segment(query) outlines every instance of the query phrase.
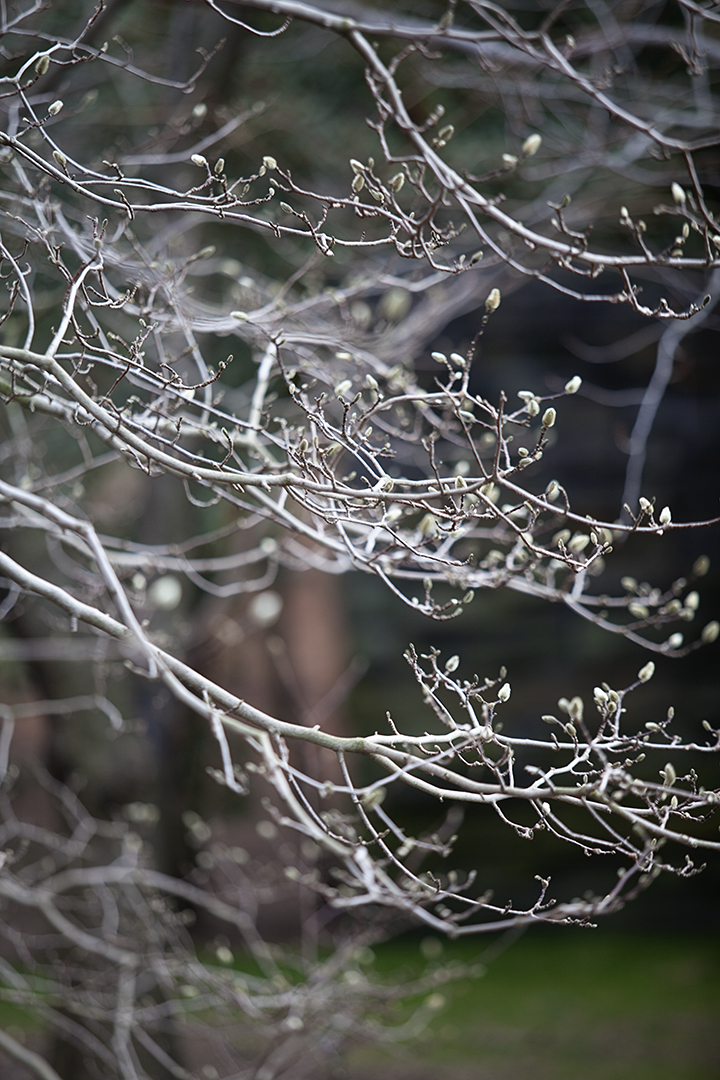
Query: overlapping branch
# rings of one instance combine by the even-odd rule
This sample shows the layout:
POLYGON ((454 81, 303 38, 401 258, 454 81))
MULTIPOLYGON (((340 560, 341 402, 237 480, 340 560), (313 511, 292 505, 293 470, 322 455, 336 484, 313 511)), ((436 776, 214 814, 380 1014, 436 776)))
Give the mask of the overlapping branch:
MULTIPOLYGON (((579 514, 560 482, 534 482, 582 382, 573 376, 557 394, 529 390, 491 400, 473 376, 483 332, 518 272, 580 299, 622 303, 667 323, 657 376, 640 417, 634 454, 641 458, 679 339, 710 315, 703 283, 717 287, 719 228, 703 188, 704 153, 719 142, 713 97, 686 89, 719 59, 696 4, 682 3, 693 21, 675 41, 667 26, 572 33, 562 10, 526 30, 506 7, 476 2, 451 7, 438 25, 360 12, 351 15, 284 0, 256 0, 243 6, 279 16, 278 32, 295 19, 335 32, 362 57, 381 161, 350 156, 346 184, 319 190, 269 153, 243 176, 226 141, 261 111, 250 106, 206 131, 202 107, 95 160, 78 130, 95 105, 79 97, 76 74, 94 69, 161 88, 192 90, 208 63, 182 85, 76 38, 47 41, 32 19, 2 28, 17 48, 4 56, 0 271, 5 282, 0 382, 10 432, 1 457, 0 511, 9 549, 0 552, 4 619, 20 604, 40 604, 64 641, 82 624, 144 678, 159 682, 206 723, 219 751, 218 782, 240 796, 251 782, 270 791, 277 826, 324 851, 334 875, 294 862, 286 870, 336 910, 380 909, 454 937, 550 922, 585 923, 618 909, 662 871, 692 875, 695 851, 718 851, 709 825, 720 795, 694 768, 720 748, 720 734, 674 735, 672 714, 636 721, 625 703, 654 674, 651 661, 624 690, 603 683, 592 690, 593 708, 577 696, 515 733, 506 675, 464 678, 459 657, 406 653, 423 704, 410 731, 389 715, 382 730, 349 738, 267 713, 238 698, 181 657, 153 623, 152 587, 179 575, 217 598, 267 590, 279 567, 372 572, 403 602, 438 621, 456 616, 479 589, 505 587, 566 606, 586 620, 662 655, 679 657, 719 636, 714 619, 688 642, 675 626, 694 622, 707 558, 664 588, 625 576, 612 596, 595 582, 620 539, 709 526, 719 518, 680 523, 635 481, 623 521, 579 514), (523 840, 545 832, 585 853, 614 861, 612 883, 581 900, 558 898, 547 879, 519 905, 490 895, 475 872, 445 871, 458 807, 487 807, 523 840), (454 129, 435 107, 422 121, 406 100, 405 71, 435 72, 436 86, 449 83, 448 52, 465 65, 459 79, 492 82, 503 103, 517 69, 539 93, 516 96, 507 112, 508 152, 488 151, 477 170, 455 156, 454 129), (197 534, 148 544, 96 528, 86 489, 120 465, 151 485, 162 475, 181 485, 200 522, 197 534), (629 207, 597 210, 580 174, 602 160, 625 179, 647 172, 629 207), (440 832, 421 836, 403 820, 402 785, 455 808, 440 832), (277 245, 293 267, 281 283, 235 259, 237 235, 277 245), (674 86, 653 117, 655 86, 639 55, 649 42, 675 49, 674 86), (696 272, 692 302, 640 301, 638 280, 666 289, 674 271, 696 272), (464 352, 429 351, 452 315, 473 312, 473 340, 464 352), (318 776, 300 752, 307 744, 325 749, 335 769, 318 776), (557 188, 569 153, 579 165, 574 202, 557 188), (669 192, 648 226, 650 184, 669 192), (66 447, 53 463, 39 441, 49 432, 66 447), (48 94, 42 79, 63 72, 63 98, 48 94), (49 560, 34 564, 28 537, 41 539, 49 560), (584 124, 591 135, 573 150, 568 132, 584 124)), ((178 896, 233 924, 270 981, 280 975, 238 905, 152 871, 112 829, 108 839, 126 844, 118 859, 100 862, 80 844, 36 832, 31 839, 63 854, 51 871, 10 870, 0 881, 4 898, 40 911, 56 935, 94 957, 103 973, 93 1016, 102 1038, 52 1014, 101 1061, 134 1078, 134 1039, 164 1063, 153 1025, 189 1008, 181 987, 198 987, 197 1008, 241 1008, 297 1031, 298 1006, 323 1011, 343 957, 315 968, 305 998, 292 987, 245 986, 174 951, 184 931, 164 906, 158 965, 143 972, 123 918, 136 926, 161 897, 178 896), (88 886, 102 909, 95 923, 78 898, 88 886), (141 1005, 145 993, 157 993, 163 1004, 141 1005)), ((110 693, 41 703, 47 713, 100 709, 117 729, 124 723, 110 693)), ((13 727, 33 706, 3 706, 0 765, 7 791, 13 727)), ((21 1005, 39 991, 16 973, 15 998, 21 1005)), ((46 987, 54 1001, 64 990, 57 979, 46 987)))

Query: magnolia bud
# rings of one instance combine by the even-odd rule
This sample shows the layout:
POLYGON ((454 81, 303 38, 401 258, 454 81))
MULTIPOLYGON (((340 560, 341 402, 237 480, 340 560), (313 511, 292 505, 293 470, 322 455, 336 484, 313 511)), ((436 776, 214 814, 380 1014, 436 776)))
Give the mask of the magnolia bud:
POLYGON ((674 181, 671 186, 671 191, 673 199, 678 206, 683 206, 686 201, 686 194, 681 185, 674 181))
POLYGON ((207 166, 207 159, 203 155, 199 154, 192 154, 191 159, 192 163, 199 167, 203 167, 207 166))
POLYGON ((654 674, 655 670, 655 666, 654 662, 650 661, 642 667, 638 673, 638 677, 641 682, 644 683, 650 680, 654 674))
POLYGON ((556 410, 550 406, 544 413, 542 419, 542 424, 544 428, 551 428, 556 423, 556 410))
POLYGON ((511 687, 509 683, 505 683, 498 691, 498 699, 502 702, 507 702, 511 694, 511 687))
POLYGON ((575 696, 570 701, 568 707, 569 716, 578 721, 583 719, 584 705, 583 700, 579 696, 575 696))
POLYGON ((587 546, 590 541, 590 537, 586 534, 579 533, 571 538, 567 545, 570 551, 575 554, 580 554, 587 546))
POLYGON ((576 375, 569 380, 565 385, 564 390, 566 394, 576 394, 582 385, 582 381, 581 377, 576 375))
POLYGON ((534 156, 538 151, 542 142, 542 137, 536 133, 530 135, 524 142, 522 146, 523 154, 527 157, 534 156))
POLYGON ((263 157, 263 164, 268 170, 272 171, 277 168, 277 161, 273 156, 267 155, 263 157))
POLYGON ((501 298, 500 290, 497 288, 493 288, 486 299, 485 304, 486 311, 489 315, 494 312, 500 306, 501 298))
POLYGON ((48 108, 48 115, 53 116, 57 115, 62 109, 64 104, 62 100, 58 99, 51 104, 48 108))

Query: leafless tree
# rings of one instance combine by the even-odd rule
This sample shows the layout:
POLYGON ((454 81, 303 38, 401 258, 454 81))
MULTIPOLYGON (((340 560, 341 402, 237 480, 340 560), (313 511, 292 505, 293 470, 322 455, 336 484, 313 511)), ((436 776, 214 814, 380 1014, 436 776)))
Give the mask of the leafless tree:
MULTIPOLYGON (((241 798, 253 783, 270 792, 274 824, 323 852, 333 875, 289 859, 284 875, 336 911, 380 910, 454 937, 543 923, 588 923, 621 907, 663 871, 693 875, 696 855, 720 849, 707 824, 720 795, 698 777, 693 764, 720 748, 720 733, 675 736, 672 712, 645 720, 641 688, 655 672, 650 659, 627 688, 599 683, 589 697, 563 698, 530 736, 506 734, 500 720, 513 709, 506 675, 467 676, 458 656, 406 653, 425 710, 420 724, 404 732, 389 714, 372 734, 339 735, 301 717, 269 715, 208 677, 159 622, 191 585, 220 601, 251 593, 254 625, 270 625, 280 609, 273 584, 278 568, 376 574, 399 601, 437 621, 457 617, 480 590, 506 588, 567 606, 575 615, 660 655, 680 657, 719 636, 715 620, 686 642, 707 558, 684 578, 652 588, 627 577, 613 596, 595 582, 623 538, 712 526, 718 517, 680 523, 642 487, 645 450, 680 340, 710 317, 720 282, 720 228, 704 189, 720 143, 716 87, 719 13, 698 4, 583 3, 518 7, 466 0, 427 18, 343 4, 320 6, 287 0, 203 1, 201 16, 281 50, 296 31, 335 36, 362 60, 377 160, 353 153, 354 133, 347 133, 348 174, 322 184, 293 174, 277 150, 244 176, 233 170, 233 139, 260 111, 253 106, 224 118, 193 98, 217 52, 206 51, 186 82, 157 70, 147 42, 101 41, 118 6, 79 12, 79 29, 63 37, 41 4, 2 5, 2 272, 5 283, 0 380, 6 415, 0 493, 7 542, 0 556, 6 621, 33 604, 70 652, 103 641, 134 674, 159 683, 206 724, 218 746, 217 782, 241 798), (632 434, 626 483, 614 521, 577 513, 560 482, 539 486, 532 479, 582 385, 579 376, 551 395, 529 390, 493 401, 474 391, 471 373, 485 327, 505 296, 526 276, 582 302, 624 304, 660 325, 657 362, 632 434), (544 829, 590 856, 612 856, 621 864, 612 888, 581 900, 557 898, 545 878, 527 906, 495 898, 476 886, 477 868, 438 873, 423 862, 452 853, 452 835, 416 836, 387 806, 396 785, 409 785, 446 805, 485 804, 522 838, 544 829), (204 525, 191 539, 168 532, 159 542, 106 534, 94 523, 92 491, 122 470, 151 492, 163 476, 180 488, 204 525), (421 79, 428 86, 479 89, 505 117, 506 152, 474 153, 439 106, 420 120, 404 89, 421 79), (430 385, 418 364, 449 319, 464 312, 477 320, 466 352, 432 352, 437 374, 430 385), (238 258, 244 238, 282 252, 295 268, 281 282, 238 258), (121 88, 127 134, 111 147, 95 111, 115 86, 121 88), (133 113, 150 103, 163 121, 148 131, 133 113), (324 750, 319 773, 299 751, 308 745, 324 750), (657 300, 642 302, 640 282, 657 300)), ((223 883, 206 889, 153 870, 128 826, 100 824, 42 772, 37 776, 71 823, 65 832, 19 821, 11 807, 13 733, 26 716, 99 710, 119 732, 129 719, 88 647, 89 696, 5 704, 0 742, 6 858, 0 883, 7 913, 25 907, 40 913, 50 928, 23 945, 3 915, 21 966, 4 965, 2 994, 18 1004, 43 999, 43 1015, 91 1058, 102 1076, 193 1075, 155 1035, 177 1018, 245 1016, 284 1041, 252 1063, 222 1059, 227 1076, 301 1076, 315 1058, 304 1031, 338 1046, 373 990, 355 961, 362 931, 291 986, 247 912, 252 885, 225 850, 206 850, 223 883), (170 896, 205 909, 237 930, 262 971, 254 982, 231 969, 232 954, 201 964, 170 896), (333 1033, 326 1023, 329 999, 347 1022, 333 1033)), ((58 1072, 6 1034, 0 1045, 44 1078, 58 1072)))

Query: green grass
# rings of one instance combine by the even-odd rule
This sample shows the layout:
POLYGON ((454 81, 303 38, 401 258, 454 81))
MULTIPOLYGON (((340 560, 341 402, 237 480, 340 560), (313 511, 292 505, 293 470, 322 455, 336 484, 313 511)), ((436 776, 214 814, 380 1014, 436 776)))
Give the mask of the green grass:
MULTIPOLYGON (((349 1080, 586 1080, 717 1080, 720 1075, 720 936, 640 935, 559 928, 525 935, 487 964, 484 976, 474 979, 462 978, 439 989, 447 1001, 413 1043, 386 1050, 370 1044, 347 1053, 343 1073, 318 1071, 318 1080, 344 1075, 349 1080)), ((443 954, 427 962, 428 940, 409 937, 377 948, 374 973, 394 983, 414 978, 437 965, 478 964, 489 944, 481 940, 432 945, 443 954)), ((0 1026, 33 1036, 39 1028, 36 1017, 0 1002, 0 1026)), ((423 1000, 419 998, 399 1008, 394 1021, 402 1024, 423 1000)))
MULTIPOLYGON (((681 937, 669 934, 644 937, 567 929, 524 937, 492 962, 483 978, 460 981, 445 992, 448 1002, 414 1046, 390 1053, 372 1049, 358 1050, 348 1055, 347 1070, 352 1080, 381 1076, 406 1080, 526 1080, 716 1080, 720 1075, 720 938, 681 937)), ((416 972, 420 964, 418 943, 405 942, 379 949, 378 966, 388 971, 397 965, 416 972)), ((447 959, 478 960, 485 945, 463 943, 446 946, 447 959)))

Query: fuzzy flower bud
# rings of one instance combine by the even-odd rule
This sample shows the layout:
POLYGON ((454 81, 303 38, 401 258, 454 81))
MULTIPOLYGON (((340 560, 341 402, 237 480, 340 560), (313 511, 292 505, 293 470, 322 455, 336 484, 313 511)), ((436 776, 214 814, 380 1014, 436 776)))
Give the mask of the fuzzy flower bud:
POLYGON ((565 385, 564 390, 566 394, 576 394, 582 385, 582 381, 581 377, 576 375, 569 380, 565 385))
POLYGON ((199 154, 192 154, 191 159, 192 163, 199 167, 203 167, 207 166, 207 159, 203 155, 199 154))
POLYGON ((654 674, 655 670, 655 666, 654 662, 650 661, 642 667, 638 673, 638 679, 643 683, 644 683, 650 680, 654 674))
POLYGON ((580 554, 587 546, 590 541, 589 535, 580 533, 571 538, 567 545, 570 551, 575 554, 580 554))
POLYGON ((584 711, 584 702, 579 696, 575 696, 570 700, 568 708, 569 715, 575 720, 580 721, 582 720, 584 711))
POLYGON ((55 116, 62 110, 64 103, 62 100, 58 99, 51 104, 48 108, 48 116, 55 116))
POLYGON ((547 429, 553 427, 556 421, 556 410, 550 406, 544 413, 542 419, 542 426, 547 429))
POLYGON ((507 702, 511 695, 511 687, 509 683, 505 683, 498 691, 498 699, 502 702, 507 702))
POLYGON ((686 203, 686 194, 682 186, 676 182, 673 182, 671 186, 671 192, 673 199, 677 205, 682 206, 686 203))
POLYGON ((669 787, 673 785, 677 777, 676 771, 674 767, 671 763, 667 763, 663 770, 661 770, 660 774, 663 779, 664 785, 669 787))
POLYGON ((485 304, 486 311, 489 315, 494 312, 500 306, 501 298, 500 290, 497 288, 493 288, 486 299, 485 304))
POLYGON ((534 133, 527 138, 522 145, 523 154, 527 157, 534 156, 538 151, 542 142, 542 138, 539 134, 534 133))

